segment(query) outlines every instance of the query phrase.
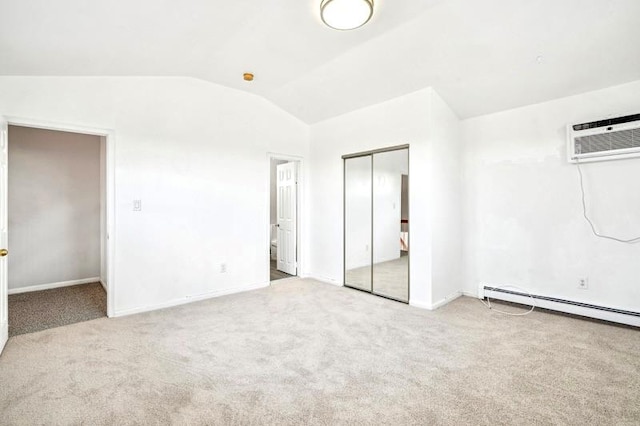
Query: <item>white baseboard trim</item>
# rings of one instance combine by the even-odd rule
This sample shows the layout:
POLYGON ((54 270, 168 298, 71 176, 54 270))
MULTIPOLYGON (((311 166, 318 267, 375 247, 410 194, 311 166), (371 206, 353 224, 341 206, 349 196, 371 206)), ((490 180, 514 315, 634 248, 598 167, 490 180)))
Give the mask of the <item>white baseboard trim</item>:
POLYGON ((323 283, 341 287, 345 286, 340 282, 334 279, 318 275, 311 274, 307 274, 302 278, 306 278, 315 280, 323 283))
POLYGON ((471 292, 467 291, 461 291, 462 295, 465 296, 474 298, 478 298, 478 294, 476 293, 471 292))
POLYGON ((270 282, 263 282, 256 284, 237 288, 233 288, 218 290, 197 295, 191 295, 176 299, 167 302, 151 305, 115 311, 113 317, 121 317, 146 312, 177 306, 217 297, 269 287, 270 282))
POLYGON ((74 280, 59 282, 37 285, 25 287, 14 288, 8 290, 8 294, 17 294, 29 292, 45 290, 77 285, 84 284, 99 282, 101 277, 92 277, 89 278, 74 280))
POLYGON ((462 296, 464 294, 459 291, 453 293, 438 301, 430 304, 426 302, 422 301, 414 300, 410 300, 409 305, 412 306, 423 309, 431 310, 435 310, 445 305, 462 296))
POLYGON ((101 279, 100 278, 100 283, 105 291, 106 292, 108 291, 106 283, 101 279))

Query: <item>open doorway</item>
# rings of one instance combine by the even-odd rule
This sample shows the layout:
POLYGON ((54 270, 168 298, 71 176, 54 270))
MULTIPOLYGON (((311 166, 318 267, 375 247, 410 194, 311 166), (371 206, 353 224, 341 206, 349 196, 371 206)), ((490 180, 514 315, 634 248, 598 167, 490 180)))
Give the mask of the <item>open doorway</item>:
POLYGON ((269 156, 270 166, 270 197, 269 244, 270 281, 293 277, 298 275, 299 234, 298 229, 299 217, 298 210, 300 198, 298 182, 300 171, 300 161, 277 156, 269 156))
POLYGON ((107 155, 107 136, 31 127, 26 125, 9 123, 8 132, 8 229, 10 254, 8 258, 8 307, 9 337, 107 316, 107 155))

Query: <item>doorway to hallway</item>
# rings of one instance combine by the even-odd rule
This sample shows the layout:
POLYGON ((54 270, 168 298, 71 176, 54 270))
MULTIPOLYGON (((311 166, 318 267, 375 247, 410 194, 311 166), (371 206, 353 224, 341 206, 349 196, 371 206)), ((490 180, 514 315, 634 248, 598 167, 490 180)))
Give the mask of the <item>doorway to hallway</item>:
POLYGON ((297 276, 298 272, 298 203, 299 193, 298 189, 299 161, 274 156, 269 158, 270 164, 270 211, 269 232, 270 242, 269 249, 270 271, 270 281, 297 276))
POLYGON ((8 229, 9 233, 8 280, 9 336, 38 331, 106 315, 106 282, 103 278, 106 249, 105 223, 106 217, 105 167, 106 157, 106 140, 102 136, 17 125, 8 125, 8 229))

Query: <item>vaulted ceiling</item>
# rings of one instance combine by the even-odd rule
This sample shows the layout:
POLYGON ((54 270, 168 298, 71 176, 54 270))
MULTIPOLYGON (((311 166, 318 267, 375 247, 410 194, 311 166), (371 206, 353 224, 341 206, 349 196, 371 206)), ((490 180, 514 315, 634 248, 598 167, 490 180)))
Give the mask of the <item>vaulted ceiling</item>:
POLYGON ((640 79, 640 0, 375 0, 375 15, 367 25, 355 31, 339 32, 324 26, 318 16, 320 0, 177 0, 0 0, 0 75, 95 76, 189 76, 261 95, 309 124, 432 85, 462 118, 493 112, 640 79), (249 84, 241 79, 244 71, 254 72, 256 79, 249 84))

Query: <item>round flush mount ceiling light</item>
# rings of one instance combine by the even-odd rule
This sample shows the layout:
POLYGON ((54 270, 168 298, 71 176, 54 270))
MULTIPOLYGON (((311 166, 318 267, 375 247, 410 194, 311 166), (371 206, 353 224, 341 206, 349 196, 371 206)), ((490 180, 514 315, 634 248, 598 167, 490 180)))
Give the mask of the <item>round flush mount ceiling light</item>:
POLYGON ((322 0, 320 7, 322 20, 328 26, 337 30, 351 30, 361 27, 369 21, 373 14, 373 0, 322 0))

